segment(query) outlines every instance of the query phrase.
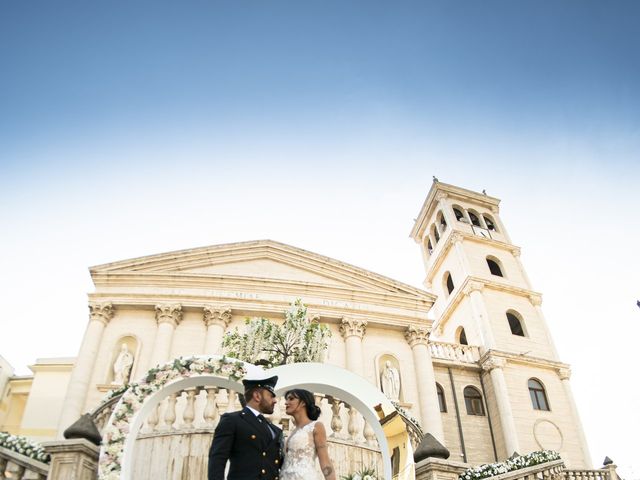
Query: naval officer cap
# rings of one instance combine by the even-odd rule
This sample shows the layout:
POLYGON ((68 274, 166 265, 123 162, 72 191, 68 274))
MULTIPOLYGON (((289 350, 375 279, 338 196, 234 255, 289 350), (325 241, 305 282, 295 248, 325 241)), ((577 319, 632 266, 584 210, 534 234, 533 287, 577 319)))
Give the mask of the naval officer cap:
POLYGON ((253 389, 258 388, 262 388, 267 390, 275 396, 275 387, 279 376, 274 376, 269 378, 263 379, 243 379, 242 382, 244 386, 246 392, 253 389))

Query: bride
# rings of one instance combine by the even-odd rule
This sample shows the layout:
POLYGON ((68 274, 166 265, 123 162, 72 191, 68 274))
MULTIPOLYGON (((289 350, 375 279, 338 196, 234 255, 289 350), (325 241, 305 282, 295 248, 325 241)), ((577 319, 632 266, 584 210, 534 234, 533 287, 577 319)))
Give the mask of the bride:
POLYGON ((289 436, 286 443, 284 463, 280 472, 280 480, 336 480, 336 475, 328 454, 325 426, 317 420, 320 414, 320 408, 316 405, 313 393, 302 389, 291 389, 285 395, 285 413, 293 417, 296 427, 289 436), (318 470, 318 460, 321 470, 318 470))

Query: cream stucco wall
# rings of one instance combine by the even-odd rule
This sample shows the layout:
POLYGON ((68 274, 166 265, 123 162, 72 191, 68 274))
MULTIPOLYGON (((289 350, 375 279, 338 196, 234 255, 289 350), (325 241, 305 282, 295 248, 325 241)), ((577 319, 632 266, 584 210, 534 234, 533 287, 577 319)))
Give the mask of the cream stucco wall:
POLYGON ((65 392, 67 388, 74 362, 74 358, 57 358, 55 359, 39 359, 29 368, 34 372, 33 380, 22 418, 20 430, 22 434, 38 441, 53 439, 56 435, 58 419, 63 406, 65 392))

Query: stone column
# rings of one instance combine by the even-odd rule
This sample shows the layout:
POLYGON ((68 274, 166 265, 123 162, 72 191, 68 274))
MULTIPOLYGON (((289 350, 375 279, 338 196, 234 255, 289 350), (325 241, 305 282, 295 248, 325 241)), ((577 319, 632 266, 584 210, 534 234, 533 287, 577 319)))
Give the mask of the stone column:
POLYGON ((151 363, 151 367, 161 364, 167 361, 170 355, 173 335, 175 329, 182 319, 182 308, 180 304, 162 304, 155 307, 158 326, 151 363))
POLYGON ((584 468, 593 469, 591 457, 587 442, 577 410, 570 383, 570 378, 571 372, 569 368, 561 368, 557 371, 560 378, 573 416, 573 422, 576 428, 576 431, 585 462, 584 468))
POLYGON ((503 369, 507 362, 502 358, 491 355, 480 361, 483 370, 490 372, 490 376, 495 396, 500 422, 502 428, 507 456, 511 455, 515 452, 521 452, 519 445, 516 428, 503 369))
POLYGON ((420 410, 423 424, 426 432, 430 433, 443 445, 445 445, 445 440, 442 421, 437 394, 436 382, 428 341, 431 329, 426 327, 410 326, 405 330, 405 338, 411 347, 413 354, 416 379, 418 390, 420 410))
POLYGON ((495 341, 491 327, 488 313, 485 306, 482 291, 484 288, 484 283, 474 280, 470 280, 464 288, 463 293, 468 296, 469 296, 474 320, 480 337, 481 344, 485 351, 495 347, 495 341))
POLYGON ((363 337, 366 331, 367 321, 365 320, 350 318, 343 318, 340 327, 340 332, 345 340, 346 358, 346 368, 351 371, 359 375, 364 377, 364 369, 362 343, 363 337))
POLYGON ((113 305, 109 302, 101 303, 89 302, 90 318, 71 376, 58 426, 58 437, 62 439, 62 433, 79 418, 84 407, 95 362, 105 327, 114 315, 113 305))
POLYGON ((220 354, 222 351, 222 342, 225 331, 231 320, 231 307, 204 306, 204 316, 203 318, 207 329, 204 352, 206 354, 220 354))

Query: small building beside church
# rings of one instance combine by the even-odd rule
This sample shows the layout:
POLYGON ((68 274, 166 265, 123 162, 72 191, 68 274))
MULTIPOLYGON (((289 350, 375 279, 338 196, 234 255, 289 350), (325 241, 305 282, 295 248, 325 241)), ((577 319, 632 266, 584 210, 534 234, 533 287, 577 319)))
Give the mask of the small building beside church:
POLYGON ((221 353, 224 332, 243 328, 246 317, 263 317, 279 323, 285 310, 297 299, 301 299, 314 319, 328 326, 332 334, 324 361, 358 374, 383 391, 451 452, 451 459, 470 464, 486 463, 541 449, 558 450, 568 468, 591 468, 588 449, 570 388, 570 366, 561 361, 543 315, 541 294, 533 289, 520 259, 520 248, 513 244, 501 219, 498 198, 434 181, 409 236, 420 245, 426 273, 423 290, 329 257, 270 240, 251 241, 184 250, 119 261, 89 268, 95 288, 89 295, 89 321, 76 358, 37 359, 31 376, 16 377, 9 364, 0 357, 0 430, 41 440, 56 439, 84 413, 94 411, 109 391, 144 375, 151 367, 180 356, 221 353))

